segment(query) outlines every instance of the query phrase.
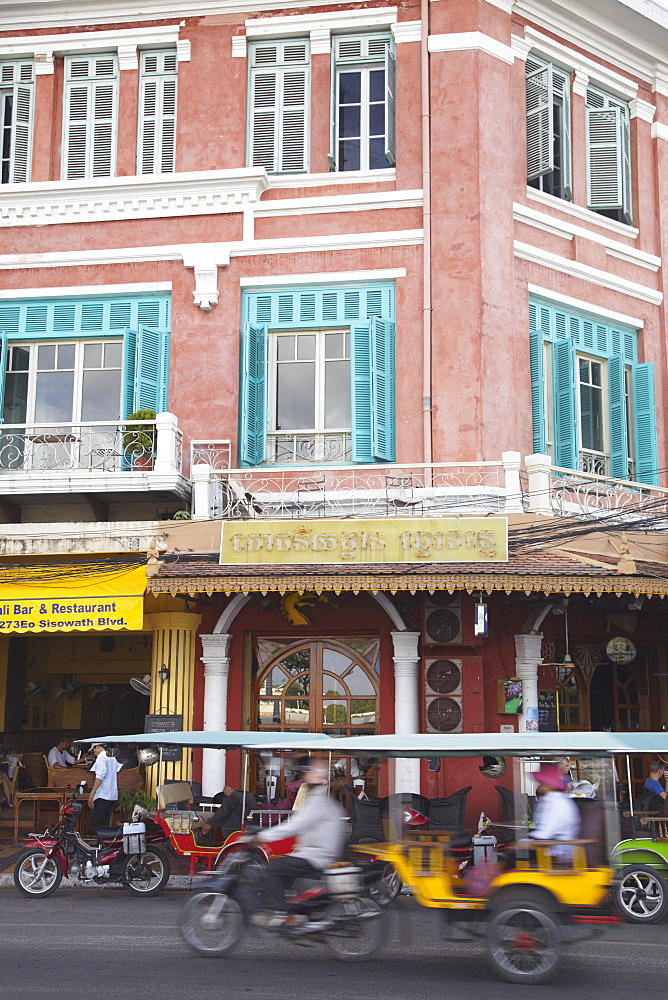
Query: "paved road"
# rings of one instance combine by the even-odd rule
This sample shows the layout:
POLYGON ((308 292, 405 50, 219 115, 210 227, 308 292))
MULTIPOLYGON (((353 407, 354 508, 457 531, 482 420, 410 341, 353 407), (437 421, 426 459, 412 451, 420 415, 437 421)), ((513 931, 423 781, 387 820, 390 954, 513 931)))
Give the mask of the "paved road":
MULTIPOLYGON (((494 993, 494 1000, 517 1000, 517 987, 501 983, 487 970, 479 943, 446 943, 436 914, 419 908, 410 900, 404 900, 405 922, 395 917, 386 946, 376 959, 360 965, 341 964, 323 947, 302 948, 259 933, 247 938, 235 956, 225 959, 201 959, 184 947, 176 929, 177 914, 187 894, 169 891, 153 899, 134 899, 121 890, 64 889, 45 900, 26 900, 6 886, 0 889, 2 924, 2 961, 0 965, 0 991, 7 1000, 78 1000, 89 995, 94 1000, 132 1000, 143 995, 168 1000, 208 997, 235 1000, 304 1000, 401 1000, 429 998, 463 1000, 494 993)), ((557 984, 533 989, 526 997, 565 1000, 628 1000, 628 996, 663 999, 668 975, 668 923, 646 928, 620 924, 602 938, 572 946, 557 984)))

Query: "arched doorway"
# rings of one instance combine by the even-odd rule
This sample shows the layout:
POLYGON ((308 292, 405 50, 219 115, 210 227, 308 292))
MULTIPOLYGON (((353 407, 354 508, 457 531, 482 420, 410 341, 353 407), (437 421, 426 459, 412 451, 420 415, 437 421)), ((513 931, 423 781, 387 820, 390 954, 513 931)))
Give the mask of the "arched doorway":
MULTIPOLYGON (((379 732, 379 641, 378 637, 314 638, 291 641, 285 638, 258 637, 254 644, 253 671, 253 716, 255 730, 325 733, 332 736, 369 735, 379 732)), ((351 782, 350 761, 346 761, 345 767, 337 782, 341 786, 351 782)), ((370 775, 369 793, 375 791, 375 777, 370 775)), ((258 761, 257 780, 261 784, 261 765, 258 761)), ((283 772, 280 779, 282 788, 286 785, 286 776, 283 772)))

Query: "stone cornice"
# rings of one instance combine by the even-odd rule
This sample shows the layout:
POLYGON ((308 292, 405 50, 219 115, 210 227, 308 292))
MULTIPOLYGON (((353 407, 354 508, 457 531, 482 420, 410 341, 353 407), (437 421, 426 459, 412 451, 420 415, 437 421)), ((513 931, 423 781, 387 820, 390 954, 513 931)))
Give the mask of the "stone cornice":
POLYGON ((180 26, 176 24, 89 32, 76 32, 53 35, 29 35, 0 38, 0 59, 35 57, 36 75, 48 75, 54 72, 53 55, 81 54, 112 51, 118 52, 120 69, 136 69, 138 64, 137 47, 149 48, 173 45, 177 48, 178 61, 188 61, 190 57, 190 42, 186 40, 179 41, 180 26))
POLYGON ((0 191, 0 227, 30 226, 35 225, 90 222, 230 213, 238 213, 258 202, 262 193, 270 185, 263 167, 242 169, 110 178, 76 181, 54 181, 16 185, 3 185, 0 191))

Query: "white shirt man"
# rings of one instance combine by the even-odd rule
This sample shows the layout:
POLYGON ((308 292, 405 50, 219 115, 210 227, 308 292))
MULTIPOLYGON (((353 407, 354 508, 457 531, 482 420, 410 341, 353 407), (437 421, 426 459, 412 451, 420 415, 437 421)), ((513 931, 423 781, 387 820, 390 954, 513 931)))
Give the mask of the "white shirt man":
POLYGON ((88 799, 88 804, 90 809, 89 824, 95 834, 100 827, 108 826, 118 797, 117 776, 120 765, 115 758, 106 756, 106 747, 100 744, 91 747, 95 756, 95 760, 91 770, 95 775, 94 783, 88 799))
POLYGON ((65 749, 68 744, 68 740, 60 740, 49 752, 47 758, 48 766, 52 768, 66 768, 75 764, 75 757, 65 749))

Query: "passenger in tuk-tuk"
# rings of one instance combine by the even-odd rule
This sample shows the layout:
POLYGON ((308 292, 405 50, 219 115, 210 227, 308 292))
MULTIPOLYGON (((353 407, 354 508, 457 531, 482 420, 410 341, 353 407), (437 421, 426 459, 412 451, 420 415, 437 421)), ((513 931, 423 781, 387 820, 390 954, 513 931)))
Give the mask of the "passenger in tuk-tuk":
MULTIPOLYGON (((532 839, 551 841, 560 840, 568 841, 577 839, 580 833, 581 825, 580 813, 573 799, 566 794, 563 771, 557 766, 547 764, 533 775, 537 783, 537 802, 534 815, 535 825, 529 834, 532 839)), ((569 863, 572 859, 571 847, 552 846, 549 851, 553 858, 563 863, 569 863)))
MULTIPOLYGON (((222 802, 218 809, 210 815, 198 814, 201 832, 205 836, 209 835, 211 831, 221 829, 224 840, 233 833, 241 829, 243 825, 244 793, 229 786, 224 786, 222 793, 222 802)), ((257 807, 256 795, 247 792, 245 799, 245 810, 247 818, 257 807)))

